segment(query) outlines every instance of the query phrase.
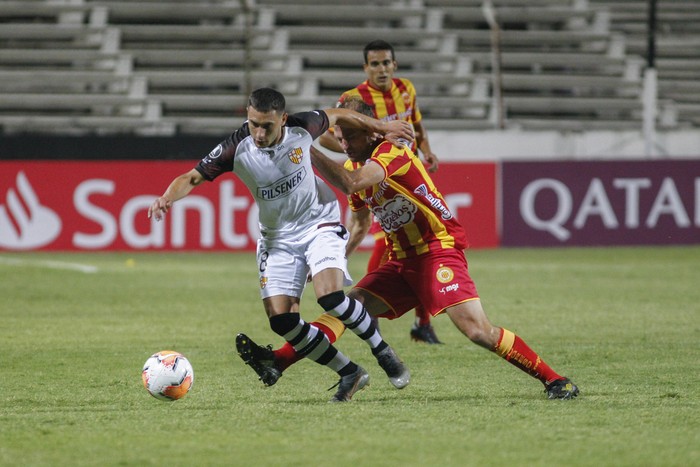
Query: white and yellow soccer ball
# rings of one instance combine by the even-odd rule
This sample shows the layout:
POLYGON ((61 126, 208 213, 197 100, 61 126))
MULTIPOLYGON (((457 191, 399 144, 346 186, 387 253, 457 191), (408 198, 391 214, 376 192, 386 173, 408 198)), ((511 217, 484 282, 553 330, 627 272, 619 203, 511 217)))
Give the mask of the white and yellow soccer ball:
POLYGON ((178 352, 170 350, 165 350, 154 354, 145 362, 142 372, 142 378, 143 384, 147 391, 154 397, 161 400, 170 401, 181 399, 189 392, 193 385, 194 381, 194 372, 191 364, 185 356, 178 352))

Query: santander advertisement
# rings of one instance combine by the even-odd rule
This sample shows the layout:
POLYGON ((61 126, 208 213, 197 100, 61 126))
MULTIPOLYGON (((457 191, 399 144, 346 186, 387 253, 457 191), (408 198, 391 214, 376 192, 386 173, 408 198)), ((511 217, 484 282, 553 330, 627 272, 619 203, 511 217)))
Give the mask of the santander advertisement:
MULTIPOLYGON (((0 250, 9 251, 55 250, 60 251, 138 250, 149 251, 193 251, 254 250, 259 233, 257 221, 257 208, 245 185, 232 173, 196 187, 189 196, 176 202, 162 222, 147 219, 147 209, 156 197, 160 196, 173 178, 193 168, 197 161, 0 161, 0 250)), ((498 243, 496 212, 496 169, 494 163, 472 164, 457 164, 443 163, 433 177, 452 211, 466 227, 472 247, 495 247, 498 243)), ((339 196, 343 208, 347 211, 347 202, 344 196, 339 196)))

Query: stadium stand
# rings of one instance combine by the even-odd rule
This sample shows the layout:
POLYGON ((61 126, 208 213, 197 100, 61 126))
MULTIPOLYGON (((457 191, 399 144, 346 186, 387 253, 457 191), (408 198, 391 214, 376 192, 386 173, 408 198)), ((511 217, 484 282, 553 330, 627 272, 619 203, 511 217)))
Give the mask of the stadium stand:
MULTIPOLYGON (((496 2, 495 14, 500 27, 500 82, 506 125, 526 128, 579 129, 601 120, 614 120, 618 126, 638 126, 642 115, 640 61, 620 53, 620 37, 609 34, 606 11, 590 9, 580 2, 554 2, 550 1, 528 2, 512 0, 506 3, 496 2)), ((495 59, 492 48, 493 35, 477 2, 467 7, 454 5, 444 0, 432 0, 429 5, 442 5, 443 29, 455 33, 458 41, 457 50, 473 60, 473 74, 491 79, 495 59)))
MULTIPOLYGON (((678 109, 678 120, 696 126, 700 125, 700 87, 696 82, 700 66, 700 30, 697 25, 700 20, 700 2, 692 0, 657 1, 656 56, 656 65, 659 83, 659 98, 673 101, 678 109)), ((628 53, 646 56, 647 48, 647 22, 648 2, 636 0, 590 0, 591 6, 608 9, 611 17, 610 24, 611 31, 622 34, 626 37, 626 49, 628 53)))
MULTIPOLYGON (((146 0, 28 0, 0 2, 0 124, 5 132, 33 130, 100 133, 131 132, 142 134, 219 133, 230 128, 232 119, 245 115, 245 96, 254 87, 273 86, 286 93, 291 111, 332 106, 340 93, 364 80, 361 49, 369 40, 381 38, 395 44, 400 75, 411 79, 417 88, 421 110, 432 129, 491 129, 497 123, 492 35, 485 18, 481 0, 359 0, 350 5, 341 0, 146 0)), ((500 58, 502 106, 507 127, 576 130, 603 128, 639 128, 642 118, 642 73, 644 69, 646 1, 563 0, 493 0, 500 27, 500 58)), ((700 2, 660 2, 658 58, 661 127, 700 126, 700 86, 693 80, 700 68, 700 35, 693 27, 700 18, 700 2)))

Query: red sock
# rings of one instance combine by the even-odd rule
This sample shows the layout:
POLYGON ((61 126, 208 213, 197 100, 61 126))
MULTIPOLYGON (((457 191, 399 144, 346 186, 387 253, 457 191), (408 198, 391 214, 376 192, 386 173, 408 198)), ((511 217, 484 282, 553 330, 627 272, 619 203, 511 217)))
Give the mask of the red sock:
POLYGON ((420 305, 415 308, 416 321, 419 326, 425 326, 430 325, 431 316, 426 310, 423 306, 420 305))
POLYGON ((545 385, 562 377, 549 367, 522 339, 510 331, 502 328, 500 337, 498 343, 493 350, 495 352, 504 359, 528 374, 538 379, 545 385))
POLYGON ((296 351, 292 345, 287 342, 285 342, 282 346, 274 351, 275 367, 282 371, 286 370, 290 366, 303 358, 296 351))
MULTIPOLYGON (((296 351, 292 345, 286 342, 282 346, 274 351, 275 365, 279 370, 283 371, 295 363, 304 358, 296 351)), ((328 338, 331 344, 335 342, 339 336, 330 328, 317 320, 311 323, 313 325, 319 328, 328 338)))

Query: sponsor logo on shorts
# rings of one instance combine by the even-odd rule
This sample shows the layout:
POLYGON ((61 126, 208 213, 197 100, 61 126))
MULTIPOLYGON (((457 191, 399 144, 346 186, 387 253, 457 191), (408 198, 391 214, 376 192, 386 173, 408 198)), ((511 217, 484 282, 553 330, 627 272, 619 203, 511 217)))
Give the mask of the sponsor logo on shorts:
POLYGON ((446 283, 451 282, 454 278, 454 273, 452 269, 441 265, 436 273, 436 279, 441 283, 446 283))
POLYGON ((306 177, 306 170, 303 166, 299 170, 283 178, 278 180, 272 184, 264 187, 257 187, 257 198, 264 200, 272 200, 286 196, 295 190, 303 181, 306 177))
POLYGON ((336 257, 328 257, 328 256, 321 259, 315 263, 315 266, 317 266, 326 262, 331 261, 335 261, 336 259, 336 257))
POLYGON ((453 292, 458 290, 459 288, 459 283, 454 283, 456 284, 451 284, 447 286, 440 289, 438 290, 443 294, 445 294, 449 292, 453 292))
POLYGON ((287 154, 287 156, 293 163, 297 164, 301 163, 301 162, 303 158, 303 150, 298 147, 293 149, 287 154))

